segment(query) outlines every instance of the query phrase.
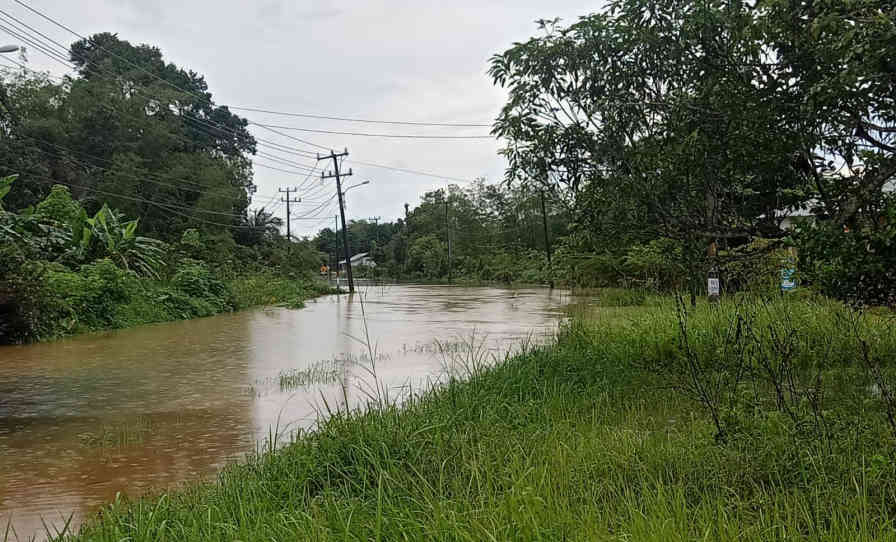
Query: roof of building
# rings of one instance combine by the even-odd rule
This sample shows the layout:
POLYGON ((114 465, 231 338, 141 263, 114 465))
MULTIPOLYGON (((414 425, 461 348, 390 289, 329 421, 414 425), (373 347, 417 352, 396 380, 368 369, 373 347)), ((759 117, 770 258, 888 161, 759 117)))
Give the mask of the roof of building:
MULTIPOLYGON (((353 264, 354 263, 368 256, 369 252, 362 252, 364 253, 359 253, 352 256, 350 260, 353 264)), ((338 262, 339 264, 343 264, 345 263, 345 259, 343 259, 338 262)))

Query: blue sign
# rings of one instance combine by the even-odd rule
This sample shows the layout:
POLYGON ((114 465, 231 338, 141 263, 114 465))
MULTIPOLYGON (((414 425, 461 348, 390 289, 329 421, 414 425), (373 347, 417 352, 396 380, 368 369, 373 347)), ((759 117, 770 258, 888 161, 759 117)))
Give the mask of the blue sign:
POLYGON ((781 289, 784 291, 788 291, 792 290, 796 288, 796 283, 793 277, 795 273, 795 269, 791 268, 786 268, 781 270, 781 289))

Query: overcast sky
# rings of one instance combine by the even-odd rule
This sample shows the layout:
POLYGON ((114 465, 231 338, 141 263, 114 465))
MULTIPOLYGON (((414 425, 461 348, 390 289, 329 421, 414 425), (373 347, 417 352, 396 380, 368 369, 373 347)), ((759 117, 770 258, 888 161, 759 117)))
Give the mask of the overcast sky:
MULTIPOLYGON (((131 42, 158 45, 167 60, 205 75, 216 103, 299 113, 403 121, 491 123, 503 103, 504 91, 493 86, 486 73, 489 56, 537 33, 535 19, 561 17, 567 23, 599 7, 600 1, 520 0, 501 2, 458 0, 452 2, 379 0, 344 2, 325 0, 275 1, 167 0, 81 1, 22 0, 82 34, 110 31, 131 42)), ((413 140, 289 132, 296 137, 339 150, 347 147, 351 155, 345 165, 354 170, 346 185, 370 179, 371 184, 351 190, 347 196, 347 219, 380 216, 386 221, 402 215, 405 201, 414 206, 424 192, 447 185, 447 181, 360 165, 355 160, 429 172, 468 180, 482 176, 493 182, 501 179, 505 162, 496 154, 501 144, 494 140, 413 140)), ((442 128, 351 123, 238 112, 258 122, 320 130, 433 135, 486 135, 489 128, 442 128)), ((322 220, 293 221, 294 232, 304 236, 333 223, 336 202, 318 208, 336 189, 317 180, 305 184, 305 203, 294 207, 293 217, 312 212, 322 220)), ((259 189, 252 206, 270 203, 278 188, 297 185, 303 178, 257 167, 254 176, 259 189)), ((65 44, 77 39, 9 0, 0 0, 5 10, 65 44)), ((27 56, 31 68, 62 74, 65 69, 32 49, 27 56)), ((254 128, 256 136, 312 151, 318 149, 254 128)), ((0 43, 15 43, 15 39, 0 32, 0 43)), ((278 215, 286 217, 283 204, 277 206, 278 215)))

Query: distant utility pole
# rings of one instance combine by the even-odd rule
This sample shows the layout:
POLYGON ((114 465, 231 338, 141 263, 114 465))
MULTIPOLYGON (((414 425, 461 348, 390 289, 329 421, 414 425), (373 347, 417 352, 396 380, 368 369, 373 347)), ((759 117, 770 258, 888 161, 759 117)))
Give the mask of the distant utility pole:
POLYGON ((333 267, 335 264, 335 274, 337 282, 337 290, 338 288, 338 279, 339 275, 338 264, 338 233, 339 229, 338 222, 339 218, 338 215, 334 215, 334 221, 335 225, 334 234, 334 249, 331 255, 331 273, 333 273, 333 267))
POLYGON ((284 193, 286 194, 285 198, 281 197, 282 202, 286 203, 286 213, 287 237, 288 241, 291 241, 291 231, 290 227, 291 221, 290 219, 291 211, 290 203, 301 203, 301 198, 293 199, 290 196, 290 194, 298 191, 297 187, 292 189, 288 188, 284 189, 278 189, 279 193, 284 193))
POLYGON ((446 194, 445 205, 446 238, 447 242, 448 264, 448 279, 450 285, 453 279, 452 274, 452 258, 451 235, 451 229, 449 215, 449 201, 446 194))
POLYGON ((550 279, 549 283, 551 288, 554 288, 554 283, 552 269, 552 254, 548 223, 546 209, 544 190, 540 190, 540 196, 541 208, 543 220, 543 224, 545 244, 545 248, 548 266, 548 270, 550 274, 550 279))
POLYGON ((354 286, 347 233, 347 227, 345 217, 343 192, 341 186, 341 177, 353 175, 351 168, 347 174, 340 174, 338 158, 348 157, 348 152, 346 148, 342 153, 336 153, 332 151, 326 156, 317 155, 317 161, 332 159, 334 167, 333 173, 321 173, 321 180, 332 178, 336 178, 336 186, 343 232, 343 244, 347 274, 349 285, 349 292, 354 294, 354 286))
POLYGON ((382 217, 377 216, 375 217, 371 217, 367 220, 372 221, 373 221, 375 225, 375 233, 377 246, 379 246, 379 234, 378 223, 381 218, 382 217))

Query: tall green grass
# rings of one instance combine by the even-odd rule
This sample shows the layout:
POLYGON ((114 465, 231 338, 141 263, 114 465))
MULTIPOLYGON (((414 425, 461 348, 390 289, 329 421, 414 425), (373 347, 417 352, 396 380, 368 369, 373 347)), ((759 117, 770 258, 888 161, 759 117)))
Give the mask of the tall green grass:
POLYGON ((282 304, 290 308, 302 308, 304 300, 317 296, 338 292, 334 289, 321 282, 311 279, 301 279, 289 278, 273 274, 256 274, 243 276, 228 281, 227 285, 232 295, 233 304, 236 311, 257 306, 282 304))
MULTIPOLYGON (((682 355, 675 305, 671 300, 648 307, 600 307, 570 323, 553 345, 530 350, 489 368, 467 359, 470 376, 409 397, 402 405, 380 400, 365 412, 335 412, 315 431, 276 451, 261 452, 246 463, 225 469, 216 481, 129 502, 121 498, 106 508, 73 539, 110 541, 237 540, 656 540, 895 540, 894 507, 896 492, 892 439, 874 407, 866 421, 840 427, 835 439, 815 440, 789 426, 785 417, 756 414, 758 430, 745 429, 722 442, 704 408, 677 389, 656 364, 682 355)), ((815 340, 829 334, 844 353, 838 369, 849 373, 847 331, 834 325, 842 308, 830 303, 776 301, 763 318, 772 325, 779 311, 797 312, 815 340)), ((732 303, 720 307, 700 306, 689 316, 694 344, 710 352, 717 328, 739 309, 732 303)), ((884 333, 886 322, 869 321, 869 330, 884 333)), ((860 392, 851 387, 849 402, 860 392)))

